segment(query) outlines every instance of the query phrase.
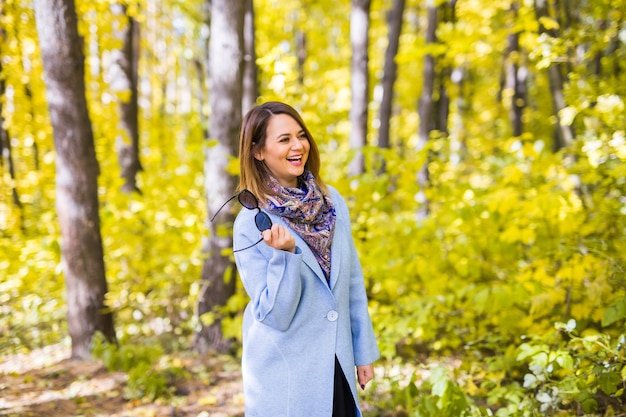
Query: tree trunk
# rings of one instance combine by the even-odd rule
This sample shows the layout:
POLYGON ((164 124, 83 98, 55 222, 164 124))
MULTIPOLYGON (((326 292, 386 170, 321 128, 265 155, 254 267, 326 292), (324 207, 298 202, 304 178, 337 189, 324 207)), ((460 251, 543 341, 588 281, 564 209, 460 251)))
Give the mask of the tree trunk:
POLYGON ((255 37, 254 11, 253 0, 245 0, 246 7, 244 21, 244 62, 242 112, 244 114, 254 106, 259 95, 256 60, 255 37))
MULTIPOLYGON (((0 99, 0 167, 4 167, 5 161, 6 159, 6 165, 11 182, 10 186, 13 203, 20 213, 21 218, 23 215, 23 208, 16 185, 16 179, 15 168, 13 159, 11 142, 9 133, 5 128, 3 113, 3 103, 0 99)), ((3 78, 0 78, 0 98, 5 96, 5 82, 3 78)), ((2 71, 2 64, 0 61, 0 74, 2 71)))
MULTIPOLYGON (((198 88, 194 91, 197 103, 197 111, 200 116, 201 123, 200 123, 203 140, 208 141, 209 137, 209 131, 208 122, 209 120, 207 107, 209 82, 208 69, 208 59, 209 41, 210 37, 207 37, 204 47, 204 55, 195 58, 194 62, 197 75, 198 88)), ((211 1, 206 1, 203 5, 203 20, 208 27, 211 27, 211 1)))
MULTIPOLYGON (((4 77, 0 77, 0 168, 3 169, 6 162, 6 168, 9 174, 10 182, 9 186, 14 207, 19 211, 19 219, 20 229, 24 230, 24 211, 16 184, 16 178, 15 167, 13 158, 11 141, 9 132, 5 127, 5 120, 3 116, 3 99, 5 95, 5 81, 4 77)), ((3 28, 0 28, 0 41, 3 46, 6 39, 6 33, 3 28)), ((2 72, 2 63, 0 59, 0 75, 2 72)), ((4 226, 0 223, 0 232, 4 226)), ((5 177, 0 171, 0 178, 5 177)))
POLYGON ((307 55, 307 50, 306 33, 301 30, 296 30, 294 35, 296 48, 296 53, 298 65, 298 81, 301 89, 302 87, 303 89, 305 68, 304 67, 306 61, 307 55))
POLYGON ((510 103, 508 104, 509 112, 509 119, 511 126, 513 136, 518 137, 523 133, 523 120, 522 120, 525 98, 523 95, 523 86, 520 78, 521 72, 518 64, 519 60, 519 33, 512 33, 508 35, 508 54, 507 61, 505 65, 505 89, 509 91, 510 103))
POLYGON ((442 68, 437 75, 439 81, 438 86, 438 91, 436 103, 436 108, 435 129, 443 134, 443 136, 447 136, 449 132, 448 122, 450 111, 450 99, 447 88, 447 82, 451 77, 451 72, 450 68, 446 66, 447 67, 442 68))
MULTIPOLYGON (((243 36, 245 0, 213 0, 211 7, 211 35, 209 43, 209 99, 210 105, 209 142, 206 147, 204 168, 205 174, 205 187, 208 209, 208 218, 235 192, 235 179, 226 171, 229 160, 237 155, 238 136, 242 118, 242 75, 244 63, 243 55, 243 36)), ((202 286, 197 310, 201 320, 201 328, 195 335, 194 348, 202 353, 209 350, 226 351, 230 348, 231 342, 223 338, 218 308, 224 305, 234 293, 235 285, 235 267, 229 255, 224 255, 223 251, 232 247, 232 237, 217 233, 218 225, 207 220, 209 234, 203 245, 203 251, 206 255, 202 271, 202 286), (202 321, 208 317, 212 319, 202 321)), ((233 220, 233 211, 226 210, 219 218, 220 223, 231 225, 233 220)))
MULTIPOLYGON (((553 111, 556 121, 554 136, 553 151, 556 152, 561 149, 572 144, 575 136, 574 131, 572 126, 562 125, 559 112, 566 107, 563 90, 565 81, 560 63, 552 63, 548 68, 548 77, 552 102, 553 111)), ((537 19, 539 22, 539 29, 541 33, 545 33, 554 38, 559 37, 556 31, 546 29, 541 22, 541 17, 546 17, 550 18, 550 14, 547 5, 547 1, 536 1, 534 5, 537 19)))
POLYGON ((350 113, 351 128, 350 139, 350 147, 356 153, 349 165, 349 175, 354 176, 361 174, 365 171, 364 157, 362 150, 366 144, 368 115, 369 93, 368 50, 369 44, 370 0, 352 0, 352 7, 350 25, 350 32, 352 52, 351 67, 351 85, 352 101, 350 113))
POLYGON ((452 113, 453 122, 452 125, 453 129, 450 134, 451 145, 450 146, 451 151, 450 162, 455 165, 465 158, 467 151, 467 136, 465 124, 467 109, 466 91, 465 84, 466 72, 463 66, 454 68, 451 74, 451 81, 456 87, 457 94, 455 101, 456 111, 452 113))
POLYGON ((122 41, 122 48, 112 51, 112 64, 110 68, 111 90, 118 95, 119 103, 119 126, 115 144, 122 177, 125 181, 121 189, 124 192, 140 192, 137 183, 137 174, 142 170, 139 155, 138 106, 138 67, 139 45, 139 26, 133 18, 126 15, 126 7, 118 3, 111 6, 113 13, 116 17, 114 29, 114 36, 122 41))
MULTIPOLYGON (((441 65, 439 72, 435 71, 436 86, 438 83, 438 90, 436 104, 436 115, 434 118, 434 128, 443 134, 443 136, 448 136, 449 130, 448 126, 450 111, 450 98, 447 87, 448 83, 451 78, 452 71, 449 65, 441 65)), ((445 24, 456 24, 456 0, 450 0, 441 4, 439 8, 441 15, 437 20, 437 26, 440 20, 445 24)), ((437 41, 435 33, 434 35, 434 42, 437 41)))
MULTIPOLYGON (((434 101, 435 79, 435 58, 429 53, 424 56, 423 73, 423 83, 422 92, 418 106, 418 112, 420 121, 418 132, 417 150, 420 151, 425 147, 429 140, 430 132, 435 128, 434 115, 435 105, 434 101)), ((428 213, 428 202, 424 192, 429 182, 428 171, 428 161, 417 171, 417 181, 420 188, 418 200, 422 205, 418 210, 418 218, 424 218, 428 213)), ((438 11, 432 0, 429 0, 427 10, 426 45, 436 43, 436 31, 438 23, 438 11)))
POLYGON ((564 77, 561 71, 561 64, 552 64, 548 69, 548 75, 553 108, 553 113, 557 121, 555 128, 555 140, 553 145, 553 149, 555 152, 572 144, 574 139, 574 134, 573 127, 568 125, 562 125, 559 112, 567 106, 565 101, 563 89, 564 81, 564 77))
MULTIPOLYGON (((503 100, 509 100, 505 105, 508 109, 509 121, 513 136, 518 137, 523 133, 523 112, 526 106, 526 90, 527 68, 521 64, 521 54, 519 42, 519 34, 513 26, 507 37, 508 45, 504 64, 502 85, 499 97, 503 100)), ((519 5, 514 1, 511 6, 511 14, 514 23, 517 19, 519 5)))
POLYGON ((90 358, 90 343, 95 332, 100 330, 109 341, 115 341, 112 313, 105 304, 107 289, 100 228, 97 187, 98 165, 95 154, 93 134, 86 104, 84 76, 84 58, 77 29, 77 19, 73 0, 35 0, 34 5, 39 42, 43 63, 46 94, 53 131, 56 156, 56 202, 61 232, 61 247, 67 294, 68 322, 72 343, 72 358, 90 358))
POLYGON ((399 40, 402 28, 405 0, 394 0, 392 8, 389 12, 387 18, 389 30, 388 35, 388 45, 385 54, 382 82, 382 87, 383 93, 380 108, 380 122, 378 144, 380 148, 390 148, 390 121, 392 113, 392 106, 394 93, 393 90, 397 75, 397 64, 395 60, 399 47, 399 40))
MULTIPOLYGON (((610 56, 611 58, 609 62, 613 62, 612 63, 610 70, 607 74, 617 78, 621 75, 622 71, 622 67, 624 63, 622 59, 619 58, 618 52, 622 46, 623 42, 618 32, 612 37, 605 54, 606 56, 610 56)), ((624 27, 623 19, 621 17, 616 24, 617 27, 624 27)))

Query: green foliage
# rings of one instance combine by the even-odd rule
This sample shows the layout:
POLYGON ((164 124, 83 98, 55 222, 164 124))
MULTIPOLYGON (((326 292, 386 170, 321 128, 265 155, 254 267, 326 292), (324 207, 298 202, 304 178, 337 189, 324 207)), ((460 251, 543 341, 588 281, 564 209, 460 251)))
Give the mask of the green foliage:
POLYGON ((413 417, 426 417, 449 416, 453 417, 470 416, 484 416, 491 415, 486 407, 478 405, 463 389, 458 381, 461 380, 459 370, 450 365, 436 364, 431 366, 419 365, 414 370, 410 364, 390 363, 386 366, 393 371, 384 378, 377 377, 373 384, 373 392, 366 393, 365 399, 370 405, 374 405, 377 411, 371 413, 372 416, 380 414, 383 410, 388 413, 383 415, 394 415, 413 417), (383 391, 386 395, 381 395, 383 391))
MULTIPOLYGON (((355 231, 373 299, 372 310, 385 357, 415 358, 422 352, 460 355, 468 382, 459 388, 477 400, 485 398, 488 406, 497 416, 572 415, 623 409, 624 359, 614 352, 623 351, 624 241, 624 216, 622 171, 624 161, 620 130, 595 145, 585 145, 556 158, 542 152, 541 142, 512 140, 500 146, 495 156, 452 167, 448 144, 433 144, 434 156, 429 168, 434 189, 429 192, 430 217, 415 222, 415 205, 409 200, 416 192, 411 177, 405 181, 401 174, 362 178, 352 190, 356 222, 355 231), (604 341, 602 350, 582 350, 589 337, 537 347, 547 352, 526 363, 524 354, 516 355, 518 336, 548 334, 552 321, 570 317, 604 341), (548 378, 538 369, 558 367, 548 378), (527 365, 539 373, 528 372, 527 365)), ((418 407, 437 411, 433 404, 443 405, 440 398, 425 390, 409 386, 403 389, 391 384, 391 390, 406 401, 397 401, 409 414, 418 407)), ((387 159, 389 169, 412 173, 418 168, 409 160, 387 159)), ((537 346, 532 342, 519 346, 521 352, 537 346)), ((471 405, 465 412, 476 412, 471 405)))
POLYGON ((609 305, 604 314, 602 320, 602 326, 604 327, 609 326, 617 322, 623 322, 626 318, 626 296, 625 298, 619 299, 609 305))
POLYGON ((626 396, 624 392, 626 385, 626 354, 624 350, 626 337, 623 333, 617 340, 613 340, 609 335, 587 330, 580 336, 576 330, 576 321, 572 319, 566 323, 556 323, 557 333, 551 332, 519 345, 516 360, 518 368, 524 372, 523 385, 527 399, 530 404, 528 408, 537 410, 542 415, 558 415, 560 410, 583 411, 586 415, 613 410, 623 410, 626 405, 626 396))
MULTIPOLYGON (((260 98, 285 100, 300 108, 322 151, 324 178, 342 192, 350 204, 356 243, 361 259, 385 370, 374 382, 375 392, 364 394, 378 416, 384 412, 413 416, 520 416, 608 414, 625 406, 624 324, 626 320, 625 260, 626 246, 626 118, 623 61, 623 1, 598 1, 582 4, 566 27, 560 19, 542 18, 542 24, 555 30, 559 37, 542 34, 531 2, 522 3, 513 15, 510 2, 457 1, 456 21, 439 26, 437 46, 424 48, 425 15, 422 3, 408 0, 399 53, 390 149, 377 149, 375 139, 379 104, 376 91, 382 76, 388 2, 372 1, 370 146, 364 150, 369 170, 360 177, 346 179, 346 167, 353 155, 349 145, 350 78, 349 19, 350 2, 255 1, 260 98), (427 51, 437 55, 439 71, 446 65, 463 76, 462 82, 443 81, 451 100, 449 133, 434 132, 426 148, 416 150, 417 102, 422 86, 422 61, 427 51), (513 138, 507 118, 509 90, 500 86, 501 64, 505 59, 516 59, 528 73, 528 96, 524 114, 525 135, 513 138), (552 154, 554 118, 546 71, 557 63, 566 64, 565 107, 559 114, 561 124, 573 126, 577 138, 571 147, 552 154), (520 56, 504 57, 510 32, 520 34, 520 56), (429 188, 420 190, 414 174, 428 163, 429 188), (295 32, 305 34, 306 58, 300 67, 295 32), (589 67, 600 52, 601 77, 589 67)), ((138 179, 142 194, 122 194, 114 143, 120 133, 118 104, 128 94, 112 91, 104 59, 120 43, 111 33, 119 19, 113 17, 108 2, 76 1, 85 42, 87 95, 100 167, 101 222, 109 291, 106 302, 113 311, 121 346, 108 345, 96 337, 93 352, 110 368, 129 374, 126 397, 151 399, 168 394, 169 379, 179 371, 168 364, 164 352, 185 347, 198 323, 193 311, 198 296, 205 217, 202 169, 207 94, 203 76, 207 33, 199 2, 164 1, 158 9, 133 1, 129 11, 143 26, 140 103, 142 172, 138 179), (154 345, 129 343, 143 338, 154 345)), ((2 78, 11 93, 3 96, 3 122, 12 139, 16 178, 11 178, 3 164, 0 179, 0 351, 24 350, 66 338, 64 286, 54 203, 54 149, 31 5, 5 0, 0 18, 6 32, 2 41, 2 78), (12 189, 19 191, 21 208, 12 202, 12 189)), ((199 319, 221 319, 225 336, 240 339, 241 313, 247 299, 241 287, 226 306, 199 319)))
POLYGON ((426 385, 431 387, 431 396, 422 397, 421 401, 418 405, 415 415, 424 417, 445 415, 448 416, 468 416, 473 414, 468 412, 469 404, 465 395, 460 389, 456 383, 450 376, 447 369, 442 367, 438 367, 433 370, 431 375, 426 382, 426 385))
POLYGON ((159 345, 151 344, 135 344, 128 342, 122 342, 118 345, 107 343, 101 334, 97 334, 93 342, 92 353, 94 357, 101 360, 106 368, 111 371, 121 371, 127 373, 128 377, 124 393, 126 399, 144 399, 148 401, 153 401, 158 398, 170 396, 171 392, 169 388, 171 379, 176 376, 181 376, 185 373, 181 368, 169 366, 164 359, 164 351, 159 345))
POLYGON ((0 281, 0 335, 0 353, 14 353, 38 346, 57 343, 67 331, 65 307, 63 301, 63 278, 59 267, 60 257, 60 247, 56 233, 47 235, 49 231, 44 231, 40 236, 19 239, 15 237, 0 239, 0 250, 6 258, 0 259, 0 269, 3 275, 0 281))
MULTIPOLYGON (((401 357, 413 362, 427 355, 457 356, 462 362, 459 389, 478 404, 482 402, 497 415, 576 415, 580 410, 602 412, 624 406, 623 346, 624 320, 626 225, 622 171, 626 163, 620 148, 606 142, 599 146, 581 145, 560 154, 546 153, 540 142, 529 137, 502 142, 495 154, 477 161, 469 157, 454 165, 449 141, 435 139, 428 150, 432 189, 427 190, 429 215, 418 219, 417 187, 412 175, 425 160, 420 153, 410 157, 372 151, 369 159, 374 164, 383 156, 387 170, 382 174, 364 176, 339 185, 352 206, 354 234, 368 284, 372 313, 384 358, 401 357), (574 337, 570 329, 567 337, 546 342, 541 340, 552 337, 554 322, 576 323, 580 336, 574 337), (590 340, 597 340, 601 347, 589 350, 590 340)), ((388 383, 391 396, 409 415, 419 407, 429 410, 442 400, 423 387, 388 383)), ((471 401, 465 411, 475 412, 471 401)))
MULTIPOLYGON (((191 313, 198 290, 198 279, 201 267, 200 240, 203 235, 203 210, 198 206, 202 196, 200 174, 192 174, 200 171, 200 152, 189 152, 190 159, 171 161, 180 166, 169 169, 164 165, 165 172, 158 176, 148 176, 141 181, 142 195, 128 196, 112 193, 104 201, 104 206, 101 212, 107 270, 110 285, 107 300, 119 321, 118 330, 127 335, 170 335, 172 344, 180 346, 192 330, 191 313)), ((158 162, 145 158, 144 165, 149 169, 158 162)), ((114 189, 120 184, 116 181, 109 186, 114 189)))
MULTIPOLYGON (((157 336, 169 349, 186 345, 193 328, 193 309, 199 288, 198 280, 202 260, 200 249, 206 215, 202 201, 202 128, 199 114, 188 107, 197 99, 185 101, 186 112, 171 110, 182 107, 178 99, 156 96, 141 108, 141 161, 145 172, 137 178, 143 194, 126 195, 120 192, 119 165, 114 151, 116 137, 120 134, 118 100, 113 97, 109 84, 111 80, 102 69, 100 59, 86 59, 87 96, 99 163, 100 211, 108 286, 107 303, 114 313, 117 331, 122 335, 157 336)), ((2 25, 7 29, 2 45, 3 58, 2 77, 11 93, 3 96, 4 127, 10 135, 16 179, 11 179, 3 158, 0 173, 0 329, 2 351, 24 350, 60 341, 67 336, 66 313, 60 249, 60 237, 55 210, 55 153, 48 113, 32 5, 14 1, 3 2, 2 25), (15 186, 22 206, 15 205, 6 184, 15 186)), ((107 2, 78 2, 79 30, 85 37, 87 45, 96 45, 103 56, 120 45, 110 32, 116 22, 107 2)), ((151 51, 157 45, 145 44, 144 53, 152 58, 141 59, 141 65, 150 66, 153 58, 163 67, 153 66, 147 79, 151 90, 160 92, 167 82, 161 76, 169 62, 152 57, 165 54, 165 50, 151 51)), ((172 15, 180 16, 185 12, 166 1, 158 11, 164 13, 158 35, 167 38, 173 30, 172 15)), ((194 45, 180 38, 181 42, 176 48, 186 49, 186 54, 202 55, 202 44, 194 45)), ((189 20, 190 36, 197 36, 201 22, 189 20)), ((138 20, 155 19, 141 7, 145 14, 135 16, 138 20)), ((130 5, 132 13, 138 13, 134 5, 130 5)))

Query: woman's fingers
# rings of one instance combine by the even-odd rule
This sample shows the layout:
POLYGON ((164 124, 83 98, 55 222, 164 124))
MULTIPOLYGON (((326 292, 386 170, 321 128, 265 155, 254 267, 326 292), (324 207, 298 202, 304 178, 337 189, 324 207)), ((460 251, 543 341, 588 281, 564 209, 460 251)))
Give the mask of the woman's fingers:
POLYGON ((271 247, 282 250, 293 252, 295 251, 295 240, 289 230, 283 226, 277 224, 273 224, 271 229, 266 230, 262 232, 263 239, 266 244, 271 247))
POLYGON ((372 364, 368 364, 370 365, 357 366, 357 373, 358 381, 362 389, 365 389, 365 385, 371 380, 373 379, 374 375, 374 369, 372 364))

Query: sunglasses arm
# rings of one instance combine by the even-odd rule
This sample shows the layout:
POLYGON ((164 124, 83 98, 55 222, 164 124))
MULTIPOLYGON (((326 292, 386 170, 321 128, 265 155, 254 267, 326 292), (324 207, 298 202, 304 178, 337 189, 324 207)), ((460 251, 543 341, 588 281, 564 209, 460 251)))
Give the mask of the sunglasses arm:
POLYGON ((210 220, 210 222, 212 222, 222 209, 231 201, 239 195, 240 194, 236 194, 232 196, 227 200, 222 205, 215 213, 210 220))

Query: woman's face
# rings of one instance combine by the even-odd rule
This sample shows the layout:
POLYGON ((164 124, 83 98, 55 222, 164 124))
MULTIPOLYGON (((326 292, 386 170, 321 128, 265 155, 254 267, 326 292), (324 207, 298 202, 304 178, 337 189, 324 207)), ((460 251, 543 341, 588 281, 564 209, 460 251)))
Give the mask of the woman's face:
POLYGON ((308 157, 310 148, 310 144, 305 132, 295 119, 286 114, 277 114, 272 116, 269 120, 266 132, 265 144, 263 149, 253 155, 257 160, 264 161, 271 173, 278 181, 282 186, 297 187, 297 178, 303 174, 308 157))

